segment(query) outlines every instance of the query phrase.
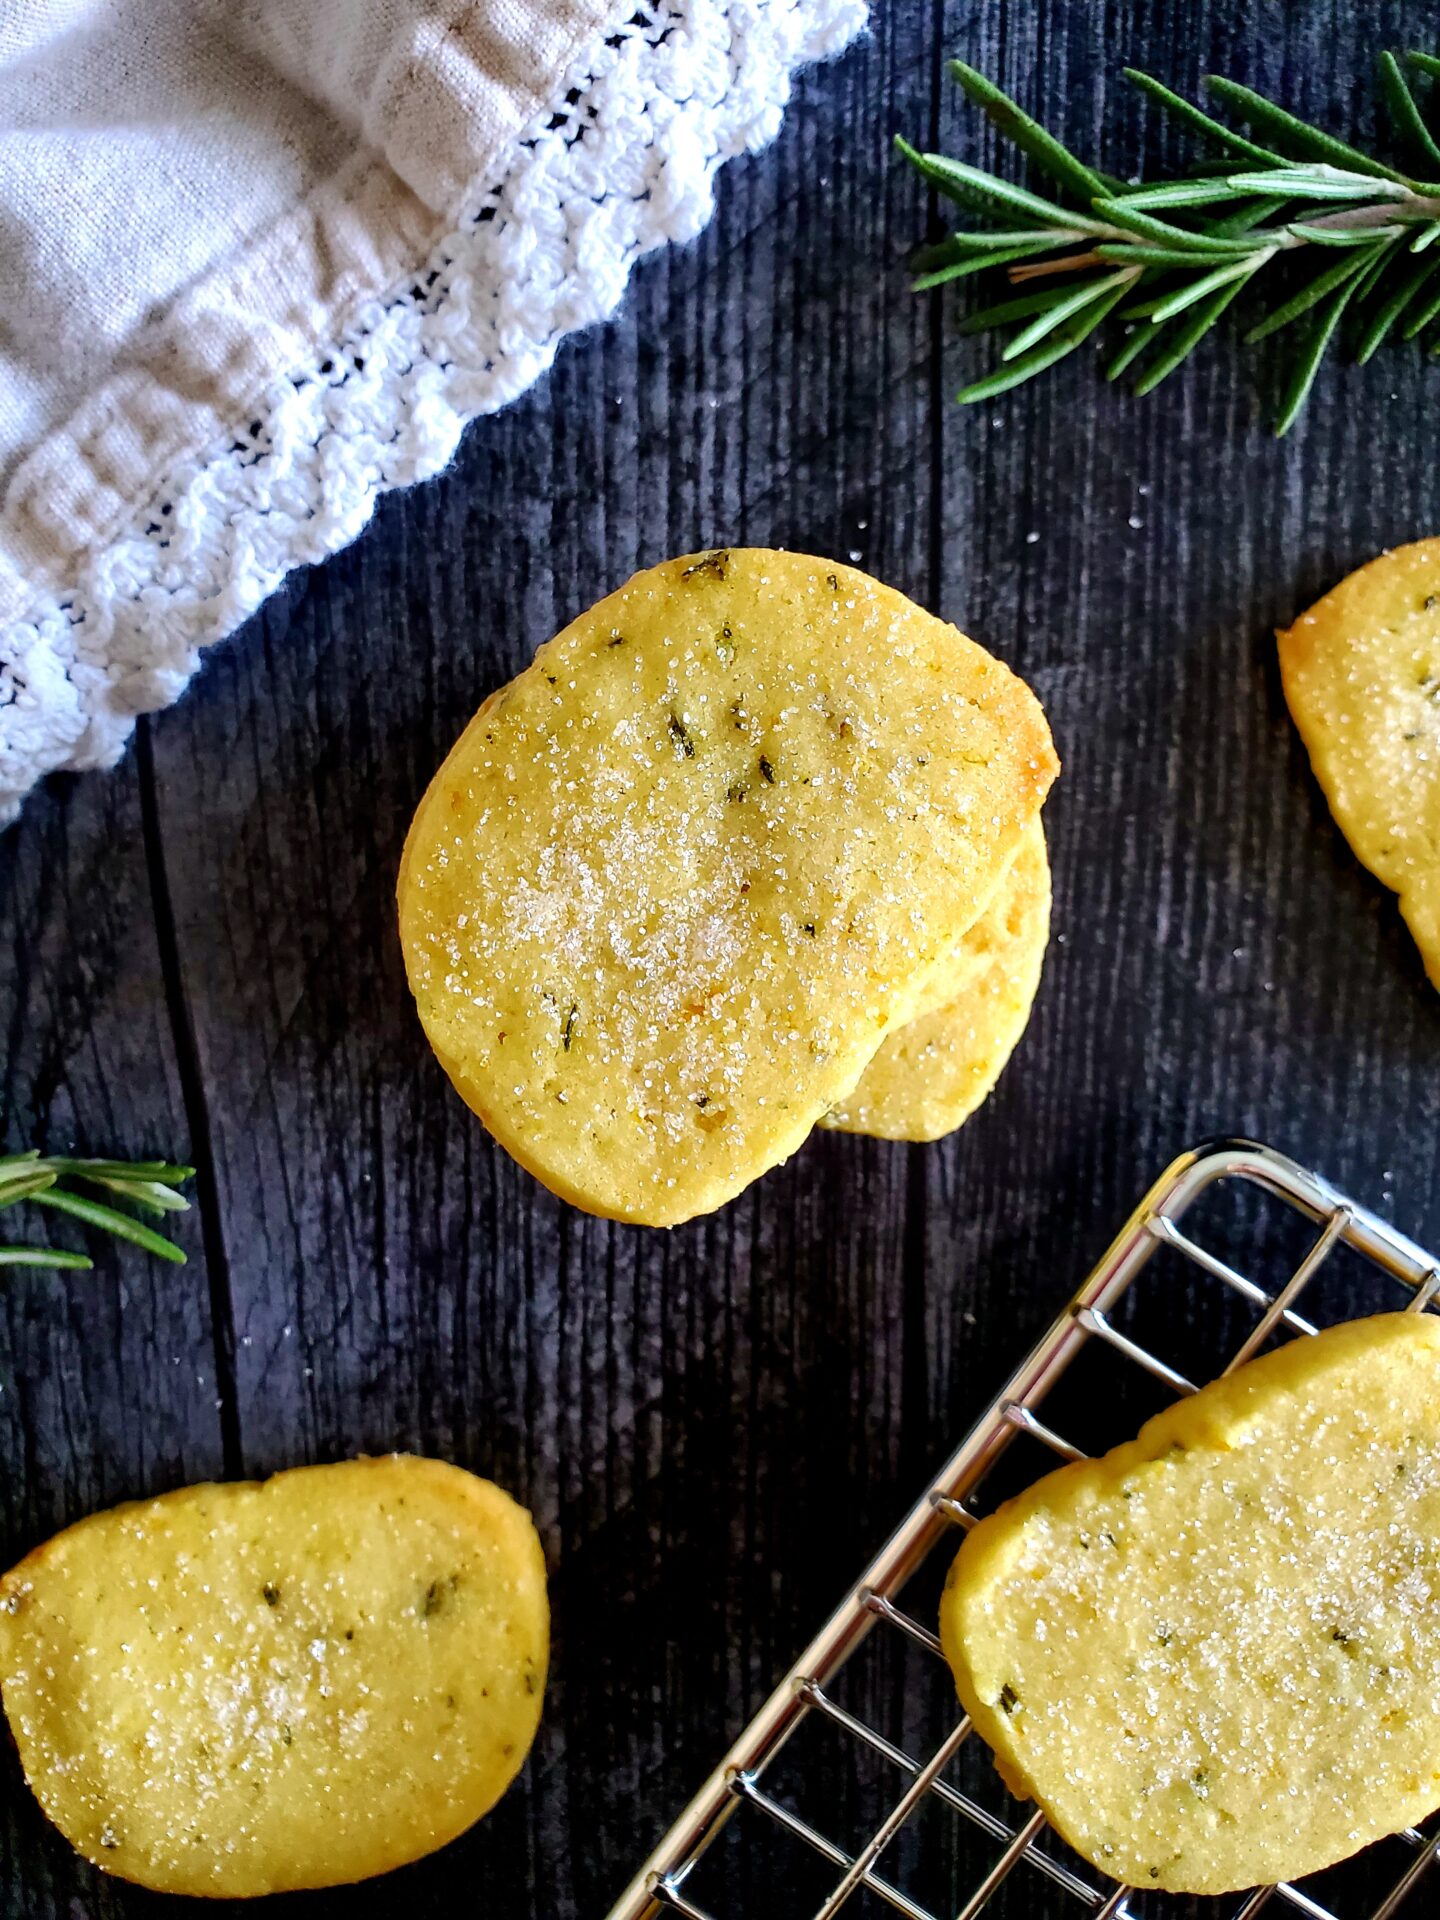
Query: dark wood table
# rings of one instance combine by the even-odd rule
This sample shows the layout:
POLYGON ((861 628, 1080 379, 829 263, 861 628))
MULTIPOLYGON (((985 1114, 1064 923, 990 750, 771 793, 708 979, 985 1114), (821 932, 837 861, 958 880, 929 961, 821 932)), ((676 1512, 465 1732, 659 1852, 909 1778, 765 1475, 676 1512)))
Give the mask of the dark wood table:
MULTIPOLYGON (((1440 1006, 1390 899, 1351 858, 1312 782, 1278 689, 1272 628, 1385 544, 1440 531, 1440 376, 1414 348, 1322 372, 1312 406, 1284 443, 1267 437, 1280 360, 1222 337, 1145 403, 1105 384, 1090 353, 1009 398, 963 411, 948 399, 991 350, 956 334, 959 299, 910 295, 901 256, 925 228, 925 194, 889 153, 896 130, 980 159, 995 143, 939 74, 952 51, 997 77, 1087 151, 1129 168, 1142 139, 1177 154, 1117 74, 1130 61, 1191 92, 1205 70, 1227 71, 1354 135, 1374 129, 1374 51, 1435 43, 1434 10, 1416 0, 1118 0, 1113 4, 880 4, 870 39, 802 80, 778 143, 722 175, 717 216, 699 244, 645 263, 616 322, 564 346, 553 373, 508 411, 473 428, 446 476, 385 504, 348 553, 289 582, 111 774, 51 782, 0 845, 1 1115, 8 1144, 190 1155, 200 1167, 183 1271, 100 1245, 93 1276, 12 1272, 0 1286, 0 1508, 7 1561, 88 1510, 199 1479, 402 1447, 442 1455, 494 1477, 534 1508, 552 1568, 557 1650, 545 1724, 525 1775, 493 1817, 448 1851, 384 1883, 278 1905, 304 1915, 462 1914, 595 1920, 692 1787, 1168 1158, 1202 1135, 1244 1131, 1289 1149, 1432 1244, 1440 1243, 1440 1006), (637 566, 711 542, 784 545, 848 557, 960 623, 1035 682, 1066 764, 1048 813, 1056 883, 1055 939, 1031 1029, 994 1099, 957 1137, 923 1150, 822 1135, 721 1214, 670 1234, 606 1225, 565 1209, 491 1145, 428 1054, 406 991, 391 909, 397 856, 415 800, 470 711, 554 629, 637 566)), ((0 1763, 3 1911, 32 1920, 171 1911, 87 1868, 45 1824, 8 1753, 0 1763)), ((1033 1882, 1015 1913, 1079 1911, 1033 1882)), ((790 1911, 757 1881, 742 1910, 760 1920, 790 1911)), ((1182 1366, 1193 1329, 1177 1298, 1169 1351, 1182 1366)))

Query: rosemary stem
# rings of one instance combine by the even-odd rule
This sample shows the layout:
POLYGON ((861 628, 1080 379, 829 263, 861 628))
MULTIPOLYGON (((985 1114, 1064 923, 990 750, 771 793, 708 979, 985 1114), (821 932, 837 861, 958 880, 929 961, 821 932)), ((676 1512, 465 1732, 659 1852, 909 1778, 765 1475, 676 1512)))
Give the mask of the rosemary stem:
MULTIPOLYGON (((1440 218, 1440 198, 1407 193, 1403 199, 1359 207, 1350 207, 1305 221, 1308 226, 1336 231, 1359 231, 1399 224, 1424 224, 1440 218)), ((1283 250, 1310 244, 1302 237, 1278 230, 1274 235, 1265 237, 1283 250)))
POLYGON ((1079 254, 1066 255, 1047 260, 1024 263, 1008 268, 1008 278, 1014 283, 1075 271, 1106 264, 1099 255, 1092 250, 1079 254))

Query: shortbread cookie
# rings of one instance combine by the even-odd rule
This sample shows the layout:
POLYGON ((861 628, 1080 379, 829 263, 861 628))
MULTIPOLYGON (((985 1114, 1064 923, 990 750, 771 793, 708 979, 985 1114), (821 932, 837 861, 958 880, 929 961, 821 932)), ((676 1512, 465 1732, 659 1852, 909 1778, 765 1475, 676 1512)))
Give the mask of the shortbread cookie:
POLYGON ((92 1516, 56 1536, 0 1580, 0 1691, 28 1781, 51 1819, 82 1854, 104 1870, 159 1891, 232 1898, 351 1882, 419 1858, 458 1835, 493 1805, 521 1766, 538 1724, 549 1646, 544 1560, 530 1516, 496 1487, 448 1464, 402 1456, 291 1470, 263 1483, 201 1485, 92 1516))
POLYGON ((400 924, 409 978, 428 1037, 454 1083, 502 1145, 557 1193, 591 1212, 660 1226, 716 1208, 798 1147, 823 1112, 849 1092, 888 1031, 906 1021, 987 900, 1057 771, 1045 717, 1026 686, 975 643, 878 582, 832 561, 738 548, 688 557, 643 572, 543 647, 531 667, 484 705, 435 778, 411 827, 399 882, 400 924))
POLYGON ((961 1126, 989 1096, 1027 1026, 1048 943, 1051 899, 1050 873, 1043 830, 1038 817, 1026 831, 1013 863, 990 906, 961 941, 945 984, 946 1000, 936 1010, 921 1015, 887 1037, 852 1093, 820 1121, 825 1127, 897 1140, 934 1141, 961 1126))
POLYGON ((1433 983, 1440 987, 1440 539, 1428 539, 1387 552, 1349 576, 1278 637, 1282 677, 1288 703, 1332 812, 1359 860, 1395 892, 1433 983))
POLYGON ((1430 1814, 1440 1803, 1440 1319, 1390 1314, 1299 1339, 1158 1415, 1134 1441, 1095 1461, 1062 1468, 976 1526, 959 1551, 942 1604, 941 1635, 963 1702, 1015 1792, 1036 1798, 1060 1833, 1094 1865, 1126 1884, 1210 1895, 1308 1875, 1430 1814))

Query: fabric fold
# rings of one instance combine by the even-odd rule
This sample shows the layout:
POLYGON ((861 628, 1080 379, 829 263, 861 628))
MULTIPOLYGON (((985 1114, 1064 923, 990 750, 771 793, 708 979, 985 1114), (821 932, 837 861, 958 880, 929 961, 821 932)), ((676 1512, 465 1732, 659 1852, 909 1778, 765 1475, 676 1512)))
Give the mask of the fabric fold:
MULTIPOLYGON (((864 24, 864 0, 654 0, 616 22, 602 0, 545 8, 544 48, 574 42, 525 114, 495 77, 522 45, 530 0, 443 7, 400 0, 325 0, 309 10, 246 8, 224 31, 314 121, 292 177, 305 187, 256 234, 163 300, 67 412, 43 384, 5 410, 11 346, 0 283, 0 470, 12 454, 0 522, 0 822, 46 772, 109 765, 122 752, 136 716, 178 698, 205 645, 237 626, 295 565, 320 559, 356 536, 382 490, 431 475, 448 462, 465 421, 507 404, 547 367, 563 335, 613 312, 635 260, 654 246, 694 236, 710 216, 713 173, 724 160, 774 136, 798 66, 839 51, 864 24), (320 28, 344 15, 390 51, 367 65, 365 37, 343 47, 320 28), (16 459, 12 444, 48 406, 62 417, 16 459), (436 131, 473 111, 467 143, 436 131), (416 31, 387 39, 402 13, 416 31), (289 37, 265 33, 283 15, 289 37)), ((0 30, 0 130, 14 105, 9 41, 0 30)), ((28 0, 31 7, 91 12, 84 0, 28 0)), ((0 220, 7 136, 0 131, 0 220)), ((152 0, 157 18, 176 0, 152 0)))
MULTIPOLYGON (((217 3, 179 8, 171 0, 99 0, 42 54, 27 42, 21 74, 0 72, 0 189, 13 268, 0 284, 0 423, 19 415, 5 395, 53 393, 29 432, 1 438, 0 620, 18 616, 28 582, 60 582, 166 471, 254 404, 267 384, 348 326, 357 307, 412 269, 554 91, 569 61, 621 12, 624 0, 502 0, 496 10, 418 0, 323 0, 301 11, 282 0, 252 0, 233 20, 217 3)), ((77 13, 72 0, 47 0, 51 12, 77 13)))

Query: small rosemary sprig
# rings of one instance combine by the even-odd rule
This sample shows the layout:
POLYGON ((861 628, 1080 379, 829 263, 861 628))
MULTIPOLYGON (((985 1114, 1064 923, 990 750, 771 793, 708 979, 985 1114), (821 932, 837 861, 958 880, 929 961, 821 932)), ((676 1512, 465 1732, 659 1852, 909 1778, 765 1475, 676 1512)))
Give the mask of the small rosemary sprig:
MULTIPOLYGON (((1382 86, 1397 134, 1429 179, 1410 176, 1313 127, 1247 87, 1212 77, 1209 90, 1248 132, 1213 118, 1147 74, 1127 69, 1127 77, 1181 123, 1219 148, 1223 157, 1176 181, 1128 184, 1087 166, 978 71, 957 60, 949 68, 973 102, 1056 188, 1048 198, 968 164, 897 142, 900 151, 939 192, 992 224, 954 232, 922 254, 918 291, 997 268, 1017 290, 965 318, 966 334, 1010 330, 998 367, 957 394, 963 403, 990 399, 1058 362, 1112 318, 1127 330, 1107 369, 1112 381, 1133 367, 1137 393, 1149 393, 1184 361, 1240 294, 1273 281, 1289 265, 1279 300, 1249 328, 1249 342, 1297 326, 1297 346, 1274 426, 1286 433, 1309 395, 1318 368, 1347 315, 1358 317, 1355 357, 1363 363, 1395 332, 1440 354, 1440 340, 1430 336, 1440 314, 1440 146, 1400 61, 1386 52, 1380 60, 1382 86)), ((1412 52, 1405 66, 1431 83, 1440 78, 1440 57, 1412 52)))
MULTIPOLYGON (((76 1180, 118 1196, 143 1211, 156 1215, 188 1210, 190 1204, 174 1187, 193 1176, 194 1168, 157 1161, 139 1162, 57 1156, 41 1157, 37 1150, 0 1157, 0 1210, 25 1200, 63 1212, 89 1225, 126 1240, 167 1261, 184 1264, 186 1255, 176 1244, 128 1214, 72 1189, 76 1180)), ((94 1263, 84 1254, 44 1246, 0 1245, 0 1265, 79 1269, 91 1269, 94 1263)))

